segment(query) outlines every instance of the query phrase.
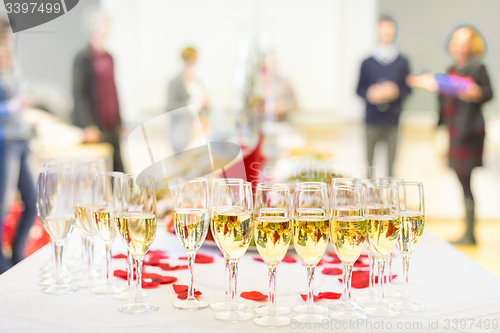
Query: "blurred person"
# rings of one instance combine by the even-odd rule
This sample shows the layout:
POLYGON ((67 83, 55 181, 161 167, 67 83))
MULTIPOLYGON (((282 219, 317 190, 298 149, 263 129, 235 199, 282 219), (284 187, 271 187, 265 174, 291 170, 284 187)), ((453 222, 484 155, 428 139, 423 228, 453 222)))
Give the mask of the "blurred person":
MULTIPOLYGON (((181 73, 171 80, 168 89, 167 111, 172 111, 190 105, 195 105, 198 113, 206 111, 208 104, 208 99, 205 89, 195 75, 194 70, 198 57, 197 51, 192 47, 186 47, 181 53, 181 57, 184 63, 183 69, 181 73)), ((182 115, 176 114, 171 120, 169 135, 169 139, 175 154, 182 152, 188 145, 191 141, 193 136, 191 124, 193 120, 189 114, 182 115)))
POLYGON ((36 196, 35 183, 30 164, 30 153, 29 142, 31 138, 31 130, 23 118, 22 112, 27 104, 19 95, 20 77, 19 68, 14 60, 12 52, 13 46, 13 36, 7 19, 0 17, 0 273, 24 259, 24 249, 27 238, 36 216, 36 196), (3 220, 14 201, 16 188, 19 192, 24 208, 17 225, 13 242, 10 262, 4 257, 1 247, 3 220))
POLYGON ((265 103, 265 108, 266 118, 272 117, 275 121, 286 121, 289 113, 297 109, 297 101, 290 82, 279 73, 278 60, 276 53, 273 51, 266 54, 263 59, 263 66, 259 78, 261 87, 262 86, 265 103))
POLYGON ((469 25, 459 27, 453 31, 448 43, 448 51, 454 63, 445 71, 452 77, 464 78, 471 81, 465 88, 454 92, 450 91, 446 92, 436 79, 435 75, 431 73, 420 75, 410 75, 407 79, 408 84, 413 87, 424 89, 430 92, 439 94, 439 120, 438 125, 447 125, 449 133, 449 150, 448 155, 450 168, 454 170, 461 184, 463 191, 466 215, 466 230, 463 237, 452 243, 459 244, 476 244, 474 231, 475 223, 475 208, 473 195, 471 189, 471 176, 474 168, 482 166, 482 161, 485 133, 485 124, 482 112, 482 105, 494 97, 488 73, 482 59, 485 49, 485 41, 477 29, 469 25))
POLYGON ((105 142, 112 145, 114 151, 113 156, 113 170, 124 172, 121 155, 120 136, 122 125, 117 92, 114 75, 114 59, 106 50, 105 43, 110 31, 110 20, 103 12, 95 11, 89 15, 89 45, 85 46, 75 57, 73 69, 73 94, 74 102, 73 123, 84 130, 84 142, 89 143, 105 142))
POLYGON ((368 177, 375 177, 372 173, 375 148, 378 143, 384 142, 387 146, 387 176, 394 176, 393 170, 397 147, 399 120, 402 109, 402 102, 412 92, 405 82, 405 78, 409 73, 409 62, 400 52, 396 43, 397 29, 397 22, 389 16, 382 16, 378 22, 378 42, 374 49, 371 57, 363 61, 356 93, 366 101, 366 145, 368 169, 368 177))

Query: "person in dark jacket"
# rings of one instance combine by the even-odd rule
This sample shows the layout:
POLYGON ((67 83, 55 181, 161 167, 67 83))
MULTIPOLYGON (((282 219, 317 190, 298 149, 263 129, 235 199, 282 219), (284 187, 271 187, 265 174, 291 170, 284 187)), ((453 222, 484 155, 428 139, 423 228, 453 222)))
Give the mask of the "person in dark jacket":
POLYGON ((121 155, 120 146, 121 119, 116 86, 114 76, 114 64, 113 57, 105 50, 105 41, 109 33, 110 25, 109 19, 103 13, 95 12, 90 16, 90 35, 89 44, 75 56, 73 71, 73 88, 74 106, 73 123, 84 130, 84 140, 88 143, 106 142, 111 144, 114 150, 113 163, 115 171, 124 171, 121 155))
POLYGON ((19 191, 24 208, 17 225, 12 247, 11 258, 10 262, 3 254, 0 241, 0 274, 23 259, 25 244, 36 216, 36 198, 35 181, 31 170, 29 142, 31 138, 31 129, 24 120, 22 112, 27 103, 21 99, 19 93, 20 77, 19 68, 12 53, 13 43, 13 37, 10 26, 6 19, 0 17, 0 240, 2 239, 3 219, 14 201, 16 190, 19 191))
POLYGON ((393 167, 396 155, 399 119, 402 108, 402 101, 412 92, 404 80, 409 73, 409 64, 407 59, 401 54, 395 42, 397 29, 397 25, 393 18, 386 16, 379 18, 378 27, 378 42, 371 57, 362 62, 357 90, 357 94, 366 101, 366 146, 369 178, 374 177, 373 170, 374 151, 377 144, 383 142, 387 145, 388 150, 387 159, 387 176, 393 176, 393 167))
POLYGON ((409 76, 407 80, 408 84, 414 87, 424 89, 439 94, 439 124, 445 124, 448 128, 450 140, 448 156, 449 160, 449 166, 455 171, 462 186, 466 211, 466 231, 462 238, 452 243, 459 244, 476 244, 474 231, 475 221, 475 208, 473 195, 471 189, 471 176, 474 168, 482 166, 482 161, 485 133, 485 122, 481 111, 483 104, 493 98, 493 93, 488 73, 481 60, 486 46, 481 35, 474 27, 467 25, 458 28, 452 33, 448 47, 449 53, 453 60, 453 64, 446 70, 447 74, 472 80, 465 90, 458 92, 456 96, 449 94, 444 94, 433 74, 415 75, 409 76))

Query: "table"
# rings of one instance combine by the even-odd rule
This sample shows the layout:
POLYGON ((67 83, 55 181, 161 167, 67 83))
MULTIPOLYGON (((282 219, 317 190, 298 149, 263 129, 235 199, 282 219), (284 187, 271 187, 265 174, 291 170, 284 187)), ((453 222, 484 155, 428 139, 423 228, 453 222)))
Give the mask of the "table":
MULTIPOLYGON (((39 269, 48 258, 50 249, 47 245, 0 277, 0 332, 195 332, 243 332, 267 331, 249 322, 231 324, 219 322, 214 318, 215 313, 210 308, 193 312, 182 311, 171 307, 176 298, 172 285, 163 285, 159 288, 147 290, 150 296, 147 300, 160 306, 159 312, 142 316, 125 315, 119 312, 118 307, 124 303, 109 296, 98 296, 91 294, 89 290, 82 289, 71 295, 56 296, 42 294, 37 284, 39 269)), ((445 320, 469 319, 468 326, 474 318, 476 326, 479 321, 496 319, 500 321, 500 280, 447 243, 426 232, 412 258, 411 267, 411 292, 415 300, 424 304, 427 308, 421 313, 403 313, 399 318, 381 321, 372 319, 354 329, 347 327, 343 329, 334 323, 322 328, 329 330, 375 332, 395 331, 414 332, 439 331, 454 332, 459 331, 496 332, 500 330, 474 328, 462 330, 453 328, 453 323, 445 320)), ((217 301, 223 298, 224 271, 223 260, 217 249, 204 245, 199 251, 215 257, 214 264, 196 264, 195 269, 195 288, 203 292, 203 299, 209 302, 217 301)), ((290 306, 303 302, 298 294, 306 289, 305 268, 299 261, 295 263, 281 263, 277 271, 278 303, 290 306)), ((258 254, 249 252, 240 261, 239 291, 258 290, 267 294, 266 265, 252 259, 258 254)), ((181 262, 176 258, 185 254, 174 235, 159 231, 152 248, 165 250, 173 259, 170 263, 181 262)), ((338 276, 321 275, 319 267, 317 275, 316 291, 342 291, 338 276)), ((399 274, 394 283, 394 288, 402 288, 401 261, 398 256, 394 261, 393 272, 399 274)), ((176 276, 179 284, 188 284, 188 270, 160 273, 164 275, 176 276)), ((250 311, 263 303, 241 299, 250 311)), ((124 269, 125 260, 114 260, 114 267, 124 269)), ((353 290, 354 297, 368 293, 367 289, 353 290)), ((117 239, 114 254, 125 250, 117 239)), ((294 326, 279 331, 297 331, 300 327, 294 326)), ((72 244, 78 244, 77 234, 70 239, 72 244)), ((116 283, 126 284, 123 280, 115 279, 116 283)), ((154 272, 154 268, 146 267, 147 272, 154 272)), ((329 300, 321 300, 321 304, 327 304, 329 300)))

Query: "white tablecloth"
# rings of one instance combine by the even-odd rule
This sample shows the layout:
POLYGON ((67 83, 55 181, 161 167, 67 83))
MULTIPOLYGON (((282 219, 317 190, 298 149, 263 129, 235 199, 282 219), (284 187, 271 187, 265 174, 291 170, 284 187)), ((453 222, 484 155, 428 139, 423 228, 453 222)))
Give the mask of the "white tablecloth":
MULTIPOLYGON (((124 303, 109 296, 96 296, 86 289, 82 289, 71 295, 56 296, 41 294, 41 287, 37 285, 39 269, 50 256, 50 247, 46 246, 4 274, 0 276, 0 332, 153 332, 250 332, 267 330, 254 325, 251 321, 237 324, 221 323, 214 318, 215 312, 209 308, 192 312, 184 311, 171 307, 176 297, 171 285, 163 285, 156 289, 146 290, 151 295, 147 300, 161 306, 158 312, 149 315, 135 316, 120 313, 117 308, 124 303)), ((317 330, 363 331, 368 332, 398 331, 413 332, 442 331, 450 332, 463 331, 492 332, 500 330, 486 329, 484 320, 500 319, 500 279, 488 272, 450 245, 426 232, 411 260, 411 293, 415 301, 425 304, 425 311, 418 313, 404 313, 398 318, 383 321, 370 318, 366 323, 358 326, 356 330, 346 327, 342 328, 334 323, 317 330), (466 329, 460 331, 460 324, 454 325, 453 319, 468 320, 466 329), (475 326, 481 321, 483 328, 469 327, 473 318, 475 326)), ((223 260, 216 249, 204 245, 199 252, 214 255, 216 261, 212 264, 196 264, 195 269, 195 288, 203 292, 203 299, 209 302, 217 301, 223 298, 224 271, 223 260)), ((305 268, 298 260, 297 263, 281 263, 277 272, 278 304, 290 306, 303 302, 299 295, 305 288, 305 268)), ((240 262, 239 291, 259 290, 267 295, 267 282, 266 265, 252 259, 257 253, 248 252, 240 262)), ((171 263, 181 262, 176 257, 185 254, 175 236, 159 232, 152 248, 165 250, 173 259, 171 263)), ((316 293, 320 291, 341 291, 341 284, 336 276, 323 275, 319 267, 317 273, 316 293)), ((148 266, 145 271, 178 277, 178 284, 188 284, 188 270, 164 272, 148 266)), ((402 288, 401 264, 399 255, 395 260, 393 272, 399 274, 394 283, 395 289, 402 288)), ((242 299, 251 311, 256 307, 265 304, 242 299)), ((114 260, 114 267, 124 269, 126 260, 114 260)), ((124 252, 123 246, 116 240, 114 253, 124 252)), ((368 293, 367 289, 353 290, 354 297, 368 293)), ((297 331, 300 327, 296 326, 279 330, 282 331, 297 331)), ((125 285, 125 281, 115 278, 116 283, 125 285)), ((72 237, 71 242, 77 244, 79 239, 72 237)), ((332 301, 321 300, 322 305, 332 301)))

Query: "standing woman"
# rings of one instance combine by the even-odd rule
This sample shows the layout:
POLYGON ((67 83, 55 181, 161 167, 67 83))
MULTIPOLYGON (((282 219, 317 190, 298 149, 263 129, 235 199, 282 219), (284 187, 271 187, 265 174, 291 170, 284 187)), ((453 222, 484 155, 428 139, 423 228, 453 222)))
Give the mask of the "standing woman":
POLYGON ((471 189, 471 175, 474 168, 482 165, 482 159, 485 135, 485 124, 482 112, 482 105, 493 97, 490 81, 485 65, 481 62, 485 49, 484 39, 477 29, 469 25, 465 25, 454 30, 449 41, 448 50, 453 62, 452 66, 447 69, 446 74, 468 80, 468 83, 455 89, 436 80, 436 76, 429 74, 417 76, 408 76, 407 81, 408 85, 417 88, 421 88, 439 94, 439 123, 448 126, 450 140, 449 151, 449 165, 456 173, 463 189, 466 214, 466 231, 463 237, 452 243, 457 244, 476 244, 474 232, 475 218, 474 198, 471 189))

